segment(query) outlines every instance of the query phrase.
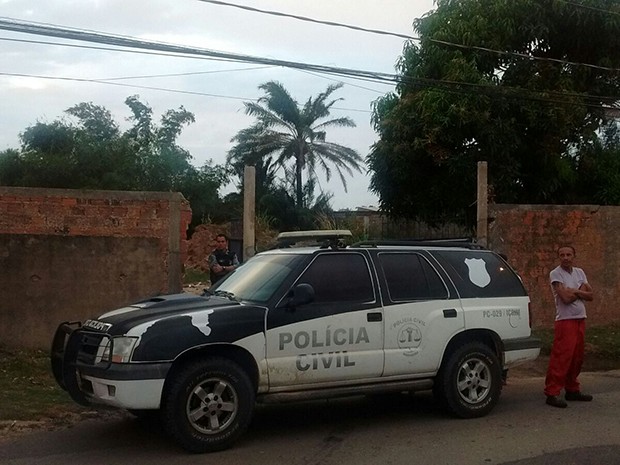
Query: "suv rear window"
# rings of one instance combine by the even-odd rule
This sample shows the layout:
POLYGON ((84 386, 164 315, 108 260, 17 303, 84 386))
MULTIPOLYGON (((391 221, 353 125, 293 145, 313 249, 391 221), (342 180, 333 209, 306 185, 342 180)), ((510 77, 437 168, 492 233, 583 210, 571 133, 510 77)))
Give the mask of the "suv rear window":
POLYGON ((426 259, 415 253, 379 253, 378 257, 387 285, 390 300, 394 302, 418 300, 448 299, 448 292, 442 280, 426 259))
POLYGON ((526 292, 518 276, 498 255, 488 251, 434 251, 433 254, 442 264, 457 288, 461 298, 525 296, 526 292))

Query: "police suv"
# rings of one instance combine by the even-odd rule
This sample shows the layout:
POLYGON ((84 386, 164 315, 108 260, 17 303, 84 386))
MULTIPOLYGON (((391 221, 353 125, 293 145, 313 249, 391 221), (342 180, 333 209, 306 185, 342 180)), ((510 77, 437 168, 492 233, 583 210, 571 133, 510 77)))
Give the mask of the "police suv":
POLYGON ((342 241, 349 231, 318 231, 280 234, 284 246, 256 255, 200 296, 190 294, 162 295, 107 313, 88 321, 61 324, 54 337, 51 358, 55 379, 80 405, 103 404, 128 410, 138 415, 156 415, 165 429, 182 447, 193 452, 217 451, 231 446, 247 428, 256 402, 279 402, 387 392, 432 390, 439 403, 460 418, 480 417, 490 412, 498 402, 506 369, 515 364, 537 358, 540 350, 539 340, 531 337, 528 296, 519 277, 501 256, 472 242, 363 242, 344 247, 342 241), (319 237, 319 246, 290 248, 290 243, 319 237))

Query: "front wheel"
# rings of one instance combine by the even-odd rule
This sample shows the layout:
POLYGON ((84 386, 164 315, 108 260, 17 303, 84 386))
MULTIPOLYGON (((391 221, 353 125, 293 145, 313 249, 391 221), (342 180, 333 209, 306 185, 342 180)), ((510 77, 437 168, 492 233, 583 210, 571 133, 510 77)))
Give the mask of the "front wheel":
POLYGON ((459 347, 451 354, 441 370, 436 382, 436 392, 440 394, 442 402, 452 413, 463 418, 472 418, 484 416, 490 412, 498 402, 502 385, 501 368, 496 354, 487 346, 481 343, 469 343, 459 347))
POLYGON ((235 363, 227 359, 214 357, 209 359, 191 362, 177 373, 166 390, 162 411, 164 428, 182 447, 191 452, 199 453, 216 451, 228 448, 243 434, 250 422, 254 406, 255 394, 252 383, 246 373, 235 363))

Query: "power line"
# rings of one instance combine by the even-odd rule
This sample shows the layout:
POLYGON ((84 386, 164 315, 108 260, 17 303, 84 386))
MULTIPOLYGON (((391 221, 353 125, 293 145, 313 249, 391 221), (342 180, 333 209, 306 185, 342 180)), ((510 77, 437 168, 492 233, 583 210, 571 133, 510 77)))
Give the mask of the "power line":
POLYGON ((387 83, 408 83, 423 87, 434 87, 453 92, 463 93, 463 89, 472 88, 498 94, 504 97, 518 98, 560 104, 576 104, 605 109, 602 105, 552 100, 544 94, 554 95, 559 98, 570 97, 595 99, 608 102, 612 104, 617 101, 617 97, 597 96, 551 92, 553 91, 538 92, 520 88, 514 88, 481 84, 423 78, 414 78, 384 73, 327 66, 257 57, 246 55, 228 53, 158 42, 150 42, 125 36, 118 36, 96 32, 88 32, 74 29, 16 21, 8 21, 0 19, 0 29, 6 29, 18 32, 24 32, 32 34, 49 35, 66 39, 109 44, 121 47, 137 48, 169 52, 181 53, 188 56, 204 56, 228 59, 232 61, 264 64, 315 72, 329 75, 346 76, 356 79, 387 83))
POLYGON ((81 30, 4 19, 0 18, 0 29, 39 35, 51 36, 66 39, 99 43, 121 47, 136 48, 166 52, 181 53, 187 55, 227 59, 231 61, 261 64, 308 70, 319 72, 358 77, 366 77, 374 80, 394 83, 398 77, 391 74, 359 70, 273 59, 185 46, 156 42, 151 42, 129 37, 106 34, 98 32, 88 32, 81 30))
MULTIPOLYGON (((421 42, 423 38, 376 29, 371 29, 337 22, 320 20, 312 18, 269 10, 265 10, 216 0, 198 0, 204 3, 208 3, 237 8, 253 12, 291 18, 304 21, 336 27, 341 27, 364 32, 398 37, 421 42)), ((512 56, 531 60, 535 60, 555 63, 563 65, 580 66, 606 71, 616 72, 620 72, 620 68, 615 68, 591 64, 592 63, 576 62, 547 57, 542 57, 524 53, 493 49, 486 47, 467 45, 436 39, 427 38, 429 42, 449 47, 453 47, 466 50, 474 50, 506 56, 512 56)), ((558 0, 566 4, 612 14, 620 14, 609 10, 605 10, 581 4, 567 0, 558 0)), ((218 51, 229 58, 211 56, 210 59, 218 59, 238 61, 230 55, 236 54, 224 54, 218 51)), ((84 33, 101 34, 95 31, 72 29, 84 33)), ((37 23, 41 26, 57 27, 48 23, 37 23)), ((6 20, 11 18, 0 18, 0 24, 6 20)), ((15 30, 4 27, 0 25, 0 29, 4 29, 15 30)), ((16 32, 27 32, 19 30, 16 32)), ((119 38, 124 36, 116 36, 119 38)))
MULTIPOLYGON (((0 41, 5 41, 25 43, 33 44, 58 46, 62 47, 104 51, 110 51, 120 53, 127 53, 169 57, 186 59, 188 58, 204 60, 227 62, 238 62, 238 60, 231 60, 205 56, 189 56, 183 53, 167 53, 142 50, 121 49, 121 48, 102 47, 80 44, 75 44, 56 42, 31 40, 0 37, 0 41)), ((0 18, 0 25, 2 22, 0 18)))
MULTIPOLYGON (((397 37, 415 41, 422 42, 422 38, 410 35, 398 33, 375 29, 371 29, 338 22, 320 20, 304 16, 296 15, 269 10, 265 10, 231 3, 218 0, 197 0, 205 3, 209 3, 222 6, 232 7, 257 13, 266 14, 335 27, 345 28, 363 32, 397 37)), ((481 51, 506 56, 511 56, 533 60, 557 63, 563 65, 580 66, 607 71, 619 72, 620 68, 614 68, 580 62, 574 62, 565 60, 522 53, 505 51, 478 46, 460 44, 443 40, 428 38, 427 40, 432 43, 461 49, 481 51)), ((589 8, 584 5, 571 2, 567 0, 559 0, 569 4, 589 8)), ((605 11, 612 14, 619 14, 612 11, 590 8, 599 11, 605 11)))
POLYGON ((620 15, 620 12, 599 8, 567 0, 557 0, 563 3, 581 8, 599 12, 606 13, 605 14, 620 15))
MULTIPOLYGON (((77 34, 85 34, 116 39, 112 42, 106 42, 104 38, 102 42, 123 47, 135 47, 135 45, 127 45, 123 43, 127 40, 140 40, 126 36, 115 36, 103 34, 96 31, 91 31, 82 29, 62 28, 58 26, 44 23, 30 23, 17 21, 10 18, 0 18, 0 28, 16 32, 35 33, 28 28, 45 28, 49 31, 43 35, 49 35, 76 40, 85 40, 73 36, 77 34), (54 29, 67 31, 66 36, 51 33, 54 29)), ((467 50, 472 50, 539 61, 556 63, 561 65, 580 66, 611 72, 620 72, 620 68, 615 68, 580 62, 576 62, 554 58, 537 56, 518 52, 511 52, 471 45, 465 45, 442 40, 429 38, 428 41, 435 44, 467 50)), ((202 49, 209 53, 209 59, 216 59, 228 61, 239 61, 244 55, 202 49)), ((333 26, 346 27, 362 30, 366 32, 380 33, 388 35, 397 35, 389 32, 363 28, 332 22, 327 22, 305 18, 309 21, 328 24, 333 26)), ((155 48, 168 54, 178 53, 179 46, 170 44, 140 41, 144 43, 158 44, 162 47, 172 47, 176 50, 155 48)), ((199 1, 219 4, 264 12, 254 8, 231 4, 215 0, 199 0, 199 1)), ((294 62, 288 62, 280 60, 269 60, 280 66, 291 67, 294 62)), ((400 35, 411 40, 422 41, 419 37, 400 35)), ((293 17, 297 19, 304 18, 282 13, 278 15, 293 17)), ((321 65, 306 65, 315 67, 321 65)))
POLYGON ((431 42, 447 46, 461 49, 481 51, 506 56, 511 56, 533 60, 555 63, 563 65, 580 66, 605 71, 616 72, 620 72, 620 68, 613 68, 581 62, 577 62, 547 57, 541 57, 519 52, 510 52, 497 50, 479 46, 464 45, 436 39, 427 39, 431 42))
MULTIPOLYGON (((70 81, 86 83, 91 83, 108 85, 112 85, 120 87, 124 87, 175 93, 208 97, 248 101, 258 101, 258 98, 250 98, 235 96, 208 93, 193 91, 189 91, 174 89, 139 85, 118 83, 108 79, 92 79, 68 77, 39 75, 32 74, 0 72, 0 76, 21 77, 49 80, 70 81)), ((371 113, 371 110, 366 110, 337 107, 331 107, 334 109, 345 111, 367 113, 371 113)))
MULTIPOLYGON (((200 59, 225 62, 229 62, 232 60, 226 60, 207 57, 188 56, 185 54, 178 54, 151 52, 142 50, 134 50, 93 46, 78 44, 20 39, 8 38, 4 38, 0 37, 0 40, 33 44, 51 45, 65 47, 93 50, 112 51, 122 53, 133 53, 158 56, 200 59)), ((199 72, 180 73, 174 74, 152 75, 112 78, 108 79, 128 79, 141 78, 160 77, 177 76, 199 74, 208 74, 224 72, 243 71, 274 68, 274 66, 267 65, 263 66, 234 69, 199 72)), ((385 92, 353 84, 348 81, 345 85, 358 88, 380 94, 384 94, 385 92)), ((336 80, 314 73, 300 69, 301 72, 337 82, 343 82, 340 80, 336 80)), ((364 110, 352 110, 355 111, 366 111, 364 110)), ((380 81, 380 84, 387 84, 380 81)))
POLYGON ((257 66, 253 67, 230 69, 204 71, 177 73, 166 74, 148 75, 126 76, 121 77, 103 78, 96 79, 99 81, 108 81, 127 80, 151 78, 177 77, 186 76, 205 75, 214 74, 257 70, 264 69, 268 69, 275 68, 272 66, 257 66))
POLYGON ((0 76, 22 77, 42 79, 50 80, 69 81, 88 83, 93 83, 110 85, 122 87, 126 87, 175 93, 212 97, 221 98, 240 100, 258 100, 254 99, 232 96, 205 93, 201 92, 180 90, 165 88, 118 83, 105 80, 78 78, 54 76, 36 75, 20 73, 14 73, 0 72, 0 76))
POLYGON ((351 29, 352 30, 371 33, 397 37, 407 39, 420 40, 409 35, 374 29, 371 29, 358 26, 329 21, 315 19, 304 16, 297 15, 279 12, 271 10, 264 10, 252 7, 215 0, 197 0, 205 3, 209 3, 222 6, 232 7, 248 11, 282 17, 296 19, 302 21, 325 25, 351 29))
POLYGON ((317 73, 309 72, 311 71, 297 70, 304 73, 310 75, 335 82, 337 82, 345 84, 349 86, 372 92, 383 95, 385 94, 385 92, 354 84, 353 84, 349 82, 345 82, 341 80, 337 80, 330 77, 322 76, 321 74, 317 73))

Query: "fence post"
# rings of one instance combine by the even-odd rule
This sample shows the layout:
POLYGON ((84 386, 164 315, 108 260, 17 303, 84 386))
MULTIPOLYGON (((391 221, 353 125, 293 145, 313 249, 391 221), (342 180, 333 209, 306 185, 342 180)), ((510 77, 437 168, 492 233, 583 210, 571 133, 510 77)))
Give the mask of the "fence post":
POLYGON ((243 259, 244 261, 255 255, 255 167, 246 165, 244 168, 244 197, 243 220, 243 259))
POLYGON ((487 175, 487 161, 479 161, 477 165, 477 239, 478 243, 485 247, 488 245, 488 198, 487 175))

